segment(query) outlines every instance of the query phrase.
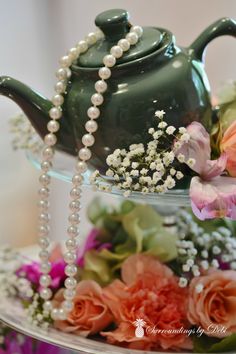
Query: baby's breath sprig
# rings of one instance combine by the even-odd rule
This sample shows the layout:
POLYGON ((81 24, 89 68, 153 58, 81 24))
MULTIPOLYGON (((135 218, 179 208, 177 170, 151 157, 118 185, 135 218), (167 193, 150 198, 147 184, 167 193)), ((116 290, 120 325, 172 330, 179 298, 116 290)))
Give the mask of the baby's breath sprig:
MULTIPOLYGON (((132 191, 138 191, 144 194, 149 193, 164 193, 176 186, 176 181, 181 180, 184 176, 180 168, 180 164, 186 163, 191 167, 195 162, 193 159, 185 160, 185 156, 177 153, 182 145, 189 141, 190 137, 185 127, 177 129, 173 126, 169 125, 164 119, 165 111, 159 110, 155 112, 155 116, 158 120, 156 128, 150 127, 148 131, 152 139, 145 145, 142 143, 130 145, 128 149, 116 149, 113 153, 108 156, 106 161, 109 168, 106 172, 106 176, 111 179, 111 184, 124 191, 124 197, 129 196, 132 191)), ((100 174, 98 170, 91 175, 90 182, 100 190, 110 191, 111 186, 104 184, 104 179, 100 174)))
MULTIPOLYGON (((205 273, 210 269, 218 269, 223 262, 224 266, 230 269, 236 270, 236 240, 229 229, 223 226, 217 228, 211 232, 207 232, 193 220, 192 215, 186 211, 182 210, 179 214, 177 219, 178 229, 178 239, 177 244, 178 256, 177 261, 181 269, 182 274, 180 278, 179 285, 182 287, 187 287, 189 280, 193 277, 197 277, 205 273)), ((200 292, 204 289, 199 283, 195 291, 200 292)))

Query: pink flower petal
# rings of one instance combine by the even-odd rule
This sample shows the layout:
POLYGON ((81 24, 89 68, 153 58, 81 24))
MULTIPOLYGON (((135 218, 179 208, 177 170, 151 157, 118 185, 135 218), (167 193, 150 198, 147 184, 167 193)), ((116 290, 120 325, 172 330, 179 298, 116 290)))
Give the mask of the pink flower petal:
POLYGON ((202 220, 220 217, 228 217, 236 221, 236 179, 228 177, 217 177, 211 180, 210 182, 201 180, 201 177, 193 177, 191 181, 190 190, 190 195, 192 207, 193 212, 198 218, 202 220))
POLYGON ((227 161, 227 156, 224 152, 217 160, 207 160, 205 163, 205 165, 201 174, 201 177, 205 180, 209 180, 222 174, 226 167, 227 161))

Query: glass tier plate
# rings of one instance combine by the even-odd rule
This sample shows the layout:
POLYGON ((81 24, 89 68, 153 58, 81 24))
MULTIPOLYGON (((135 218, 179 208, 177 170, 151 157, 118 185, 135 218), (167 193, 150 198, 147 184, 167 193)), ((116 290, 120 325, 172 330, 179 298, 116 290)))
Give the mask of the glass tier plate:
MULTIPOLYGON (((0 305, 0 320, 9 327, 21 333, 34 338, 57 346, 63 348, 71 350, 73 353, 88 354, 164 354, 162 353, 173 354, 177 352, 166 351, 148 351, 129 349, 108 344, 101 340, 82 337, 78 335, 65 333, 56 329, 51 328, 47 331, 28 323, 26 312, 20 302, 16 299, 9 297, 3 297, 2 295, 0 305)), ((38 250, 37 246, 31 246, 19 251, 18 259, 28 260, 32 259, 37 259, 36 255, 38 250)), ((0 260, 0 269, 4 269, 9 268, 5 261, 0 260)), ((189 352, 178 352, 180 354, 194 354, 189 352)), ((12 263, 8 266, 12 268, 12 263)))
MULTIPOLYGON (((166 205, 174 207, 190 207, 189 191, 185 189, 186 190, 180 190, 174 189, 164 194, 151 193, 145 194, 145 195, 139 192, 133 192, 129 197, 129 199, 137 202, 141 202, 159 206, 163 206, 166 205)), ((53 168, 50 174, 56 178, 67 182, 71 182, 72 175, 74 170, 75 162, 75 158, 67 154, 60 152, 56 152, 54 161, 53 168)), ((27 157, 32 164, 38 169, 40 169, 40 154, 34 153, 27 151, 27 157)), ((123 191, 122 191, 114 187, 113 186, 112 191, 108 193, 118 197, 123 197, 123 191)), ((86 172, 84 180, 84 185, 93 188, 90 184, 89 179, 92 172, 91 170, 86 172)), ((108 181, 103 184, 109 184, 108 181)))

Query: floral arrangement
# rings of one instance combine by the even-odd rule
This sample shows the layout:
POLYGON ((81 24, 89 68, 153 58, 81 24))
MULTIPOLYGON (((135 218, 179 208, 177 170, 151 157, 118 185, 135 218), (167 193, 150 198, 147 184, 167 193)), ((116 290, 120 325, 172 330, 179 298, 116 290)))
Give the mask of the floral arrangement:
POLYGON ((138 191, 144 194, 149 193, 165 193, 174 188, 180 189, 189 187, 190 198, 193 212, 201 220, 223 217, 236 218, 236 99, 235 82, 221 93, 217 122, 213 126, 212 130, 209 134, 200 122, 192 122, 189 126, 177 128, 168 125, 168 116, 165 121, 165 113, 162 109, 155 112, 157 126, 149 128, 150 140, 146 146, 142 143, 130 145, 128 149, 117 149, 107 157, 106 161, 109 168, 106 173, 111 183, 104 186, 104 178, 97 170, 91 175, 91 182, 97 189, 110 191, 112 186, 124 190, 124 196, 128 197, 133 191, 138 191), (185 179, 185 185, 180 182, 185 179))
MULTIPOLYGON (((133 203, 127 200, 115 208, 103 204, 100 199, 95 199, 88 208, 88 218, 94 226, 77 253, 78 275, 79 280, 74 301, 74 307, 66 320, 53 321, 48 312, 43 309, 42 302, 38 295, 40 272, 39 262, 24 260, 10 272, 3 270, 0 280, 0 289, 5 291, 0 295, 17 297, 27 309, 27 319, 32 325, 41 327, 46 330, 51 326, 65 332, 80 336, 95 338, 99 335, 100 339, 109 343, 134 349, 174 351, 186 350, 198 353, 222 352, 236 349, 236 226, 233 221, 226 220, 200 221, 188 211, 180 210, 177 216, 175 233, 170 232, 168 228, 163 227, 163 219, 152 207, 133 203)), ((51 288, 53 292, 53 303, 58 306, 63 300, 64 264, 60 247, 56 245, 51 256, 52 268, 50 274, 53 280, 51 288)))

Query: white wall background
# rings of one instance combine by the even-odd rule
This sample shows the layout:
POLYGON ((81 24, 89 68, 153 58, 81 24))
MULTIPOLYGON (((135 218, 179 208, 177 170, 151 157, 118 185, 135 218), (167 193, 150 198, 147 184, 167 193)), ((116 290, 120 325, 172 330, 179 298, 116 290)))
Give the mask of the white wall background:
MULTIPOLYGON (((123 8, 129 10, 131 17, 131 22, 142 25, 151 25, 169 28, 176 36, 177 43, 187 47, 199 34, 206 27, 217 19, 224 16, 236 17, 236 0, 230 0, 136 0, 123 0, 113 1, 101 0, 97 1, 67 0, 0 0, 0 75, 9 75, 23 81, 50 98, 53 94, 54 72, 57 67, 58 59, 70 47, 94 28, 94 18, 98 13, 110 8, 123 8)), ((8 130, 8 118, 20 111, 16 105, 4 97, 0 97, 0 219, 0 241, 5 242, 16 243, 16 237, 20 244, 24 241, 20 238, 27 238, 26 231, 23 231, 21 236, 14 234, 9 226, 15 224, 13 210, 17 209, 17 205, 24 201, 26 205, 26 216, 23 223, 25 226, 33 217, 27 208, 28 203, 32 203, 32 197, 36 189, 35 185, 36 173, 26 160, 22 152, 12 152, 10 143, 11 137, 8 130)), ((228 37, 223 37, 214 41, 209 47, 206 58, 206 68, 214 93, 225 80, 236 79, 235 74, 236 46, 235 39, 228 37)), ((67 213, 66 202, 69 185, 59 181, 53 181, 53 206, 55 218, 58 222, 53 221, 53 232, 56 239, 63 238, 67 213)), ((86 201, 91 197, 91 193, 86 189, 86 201)), ((84 220, 82 227, 84 231, 88 226, 84 220)), ((32 234, 28 234, 28 238, 33 237, 32 234)))

